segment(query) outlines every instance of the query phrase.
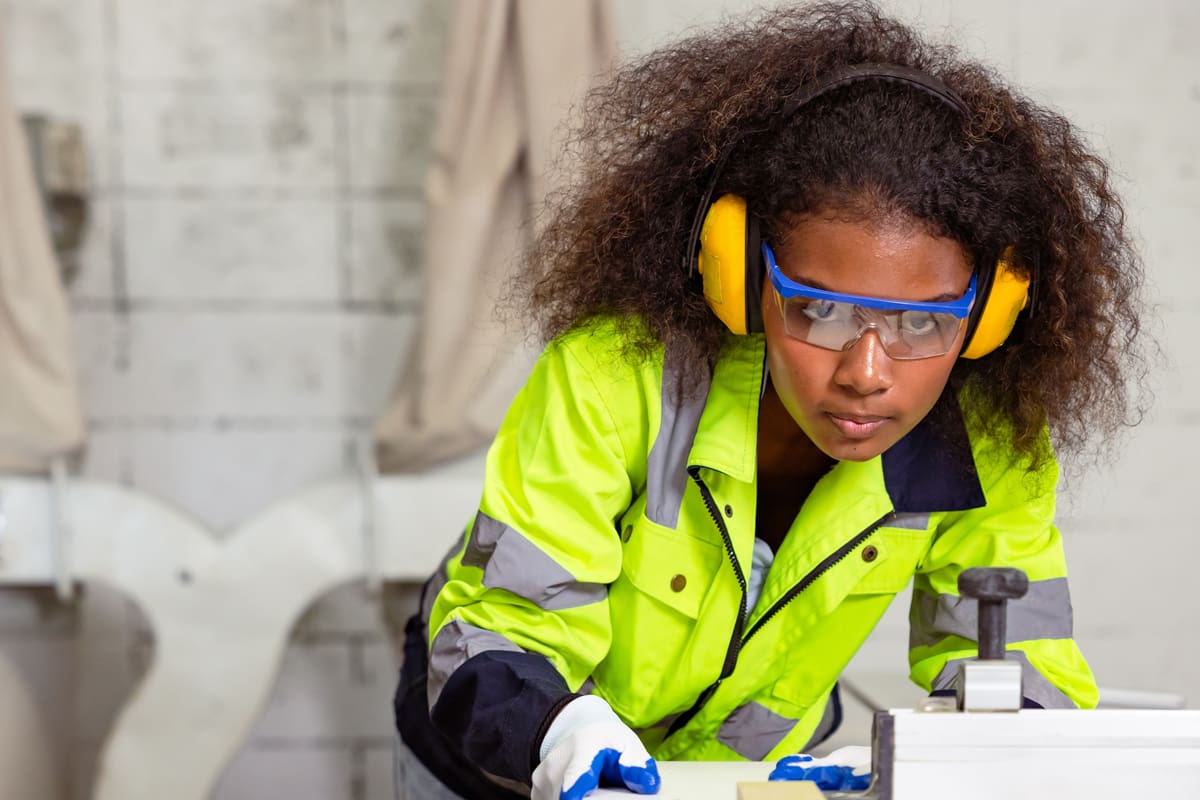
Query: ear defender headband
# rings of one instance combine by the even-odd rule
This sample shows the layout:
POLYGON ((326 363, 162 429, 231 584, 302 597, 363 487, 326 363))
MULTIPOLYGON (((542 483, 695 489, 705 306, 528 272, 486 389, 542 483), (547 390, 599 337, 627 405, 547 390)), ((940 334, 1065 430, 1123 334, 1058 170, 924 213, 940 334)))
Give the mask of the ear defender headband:
MULTIPOLYGON (((760 251, 761 239, 757 220, 747 212, 746 199, 729 193, 711 202, 725 163, 737 142, 719 156, 694 219, 686 262, 688 271, 696 267, 702 275, 704 297, 715 314, 735 334, 762 333, 761 299, 765 269, 760 251)), ((1030 306, 1030 280, 1015 271, 1015 252, 1008 246, 994 264, 986 264, 977 271, 977 298, 968 317, 966 335, 960 357, 977 359, 995 350, 1007 339, 1021 310, 1030 306)), ((937 78, 907 67, 879 64, 858 64, 838 69, 800 88, 781 110, 780 119, 788 119, 807 103, 836 88, 866 80, 892 82, 918 90, 941 101, 965 118, 970 112, 964 101, 937 78)))

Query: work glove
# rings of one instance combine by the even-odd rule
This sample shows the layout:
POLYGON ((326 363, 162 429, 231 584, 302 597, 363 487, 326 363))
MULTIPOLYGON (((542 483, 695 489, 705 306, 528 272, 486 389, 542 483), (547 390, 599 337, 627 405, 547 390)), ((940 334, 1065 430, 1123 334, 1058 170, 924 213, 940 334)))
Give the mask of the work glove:
POLYGON ((585 695, 569 702, 552 722, 543 739, 539 754, 540 762, 532 776, 532 800, 578 800, 589 795, 601 785, 623 787, 636 794, 655 794, 659 791, 660 779, 656 765, 635 733, 618 718, 606 701, 594 695, 585 695))
POLYGON ((814 782, 821 790, 860 791, 868 788, 871 780, 871 749, 864 746, 847 746, 834 751, 827 756, 818 759, 805 753, 781 758, 769 776, 770 781, 784 781, 789 780, 814 782))

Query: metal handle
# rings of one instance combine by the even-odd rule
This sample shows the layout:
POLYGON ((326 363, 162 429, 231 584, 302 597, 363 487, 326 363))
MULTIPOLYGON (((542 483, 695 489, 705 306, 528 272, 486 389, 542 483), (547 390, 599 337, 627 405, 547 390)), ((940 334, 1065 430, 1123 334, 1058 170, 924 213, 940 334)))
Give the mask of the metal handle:
POLYGON ((976 599, 978 603, 978 655, 981 660, 1000 660, 1004 658, 1006 647, 1006 601, 1022 597, 1028 592, 1028 577, 1022 570, 1014 568, 980 567, 964 570, 958 577, 958 587, 961 595, 976 599))

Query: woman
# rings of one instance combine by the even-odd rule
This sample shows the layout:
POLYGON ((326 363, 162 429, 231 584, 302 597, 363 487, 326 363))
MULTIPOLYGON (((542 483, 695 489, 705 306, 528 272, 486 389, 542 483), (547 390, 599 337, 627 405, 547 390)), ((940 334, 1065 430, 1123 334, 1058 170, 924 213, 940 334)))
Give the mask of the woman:
POLYGON ((913 580, 911 676, 929 692, 953 691, 957 661, 975 656, 973 619, 958 594, 957 575, 972 566, 1020 567, 1032 584, 1009 629, 1009 655, 1023 664, 1027 706, 1094 707, 1096 684, 1073 639, 1065 563, 1054 519, 1058 453, 1083 454, 1090 436, 1110 434, 1130 416, 1124 381, 1137 373, 1141 270, 1105 169, 1063 118, 1018 96, 983 67, 930 44, 866 3, 789 7, 679 43, 626 68, 591 99, 581 136, 582 180, 560 203, 531 261, 528 308, 549 343, 491 445, 479 513, 425 588, 421 611, 412 619, 396 707, 405 775, 432 779, 432 796, 578 798, 604 783, 652 794, 660 785, 654 759, 772 759, 807 749, 832 732, 840 717, 836 678, 899 591, 913 580))

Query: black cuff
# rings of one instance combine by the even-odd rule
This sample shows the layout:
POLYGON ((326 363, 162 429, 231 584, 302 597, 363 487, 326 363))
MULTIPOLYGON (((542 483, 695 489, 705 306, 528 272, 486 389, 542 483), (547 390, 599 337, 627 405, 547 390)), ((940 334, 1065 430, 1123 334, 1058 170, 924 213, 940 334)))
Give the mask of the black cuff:
POLYGON ((550 709, 542 721, 533 740, 530 755, 531 772, 540 764, 540 750, 546 734, 555 719, 566 705, 576 699, 584 695, 573 693, 564 696, 550 709))
POLYGON ((471 658, 454 671, 431 710, 433 724, 459 746, 469 761, 490 774, 531 785, 541 740, 550 722, 564 704, 574 697, 560 673, 545 656, 524 652, 488 651, 471 658))

